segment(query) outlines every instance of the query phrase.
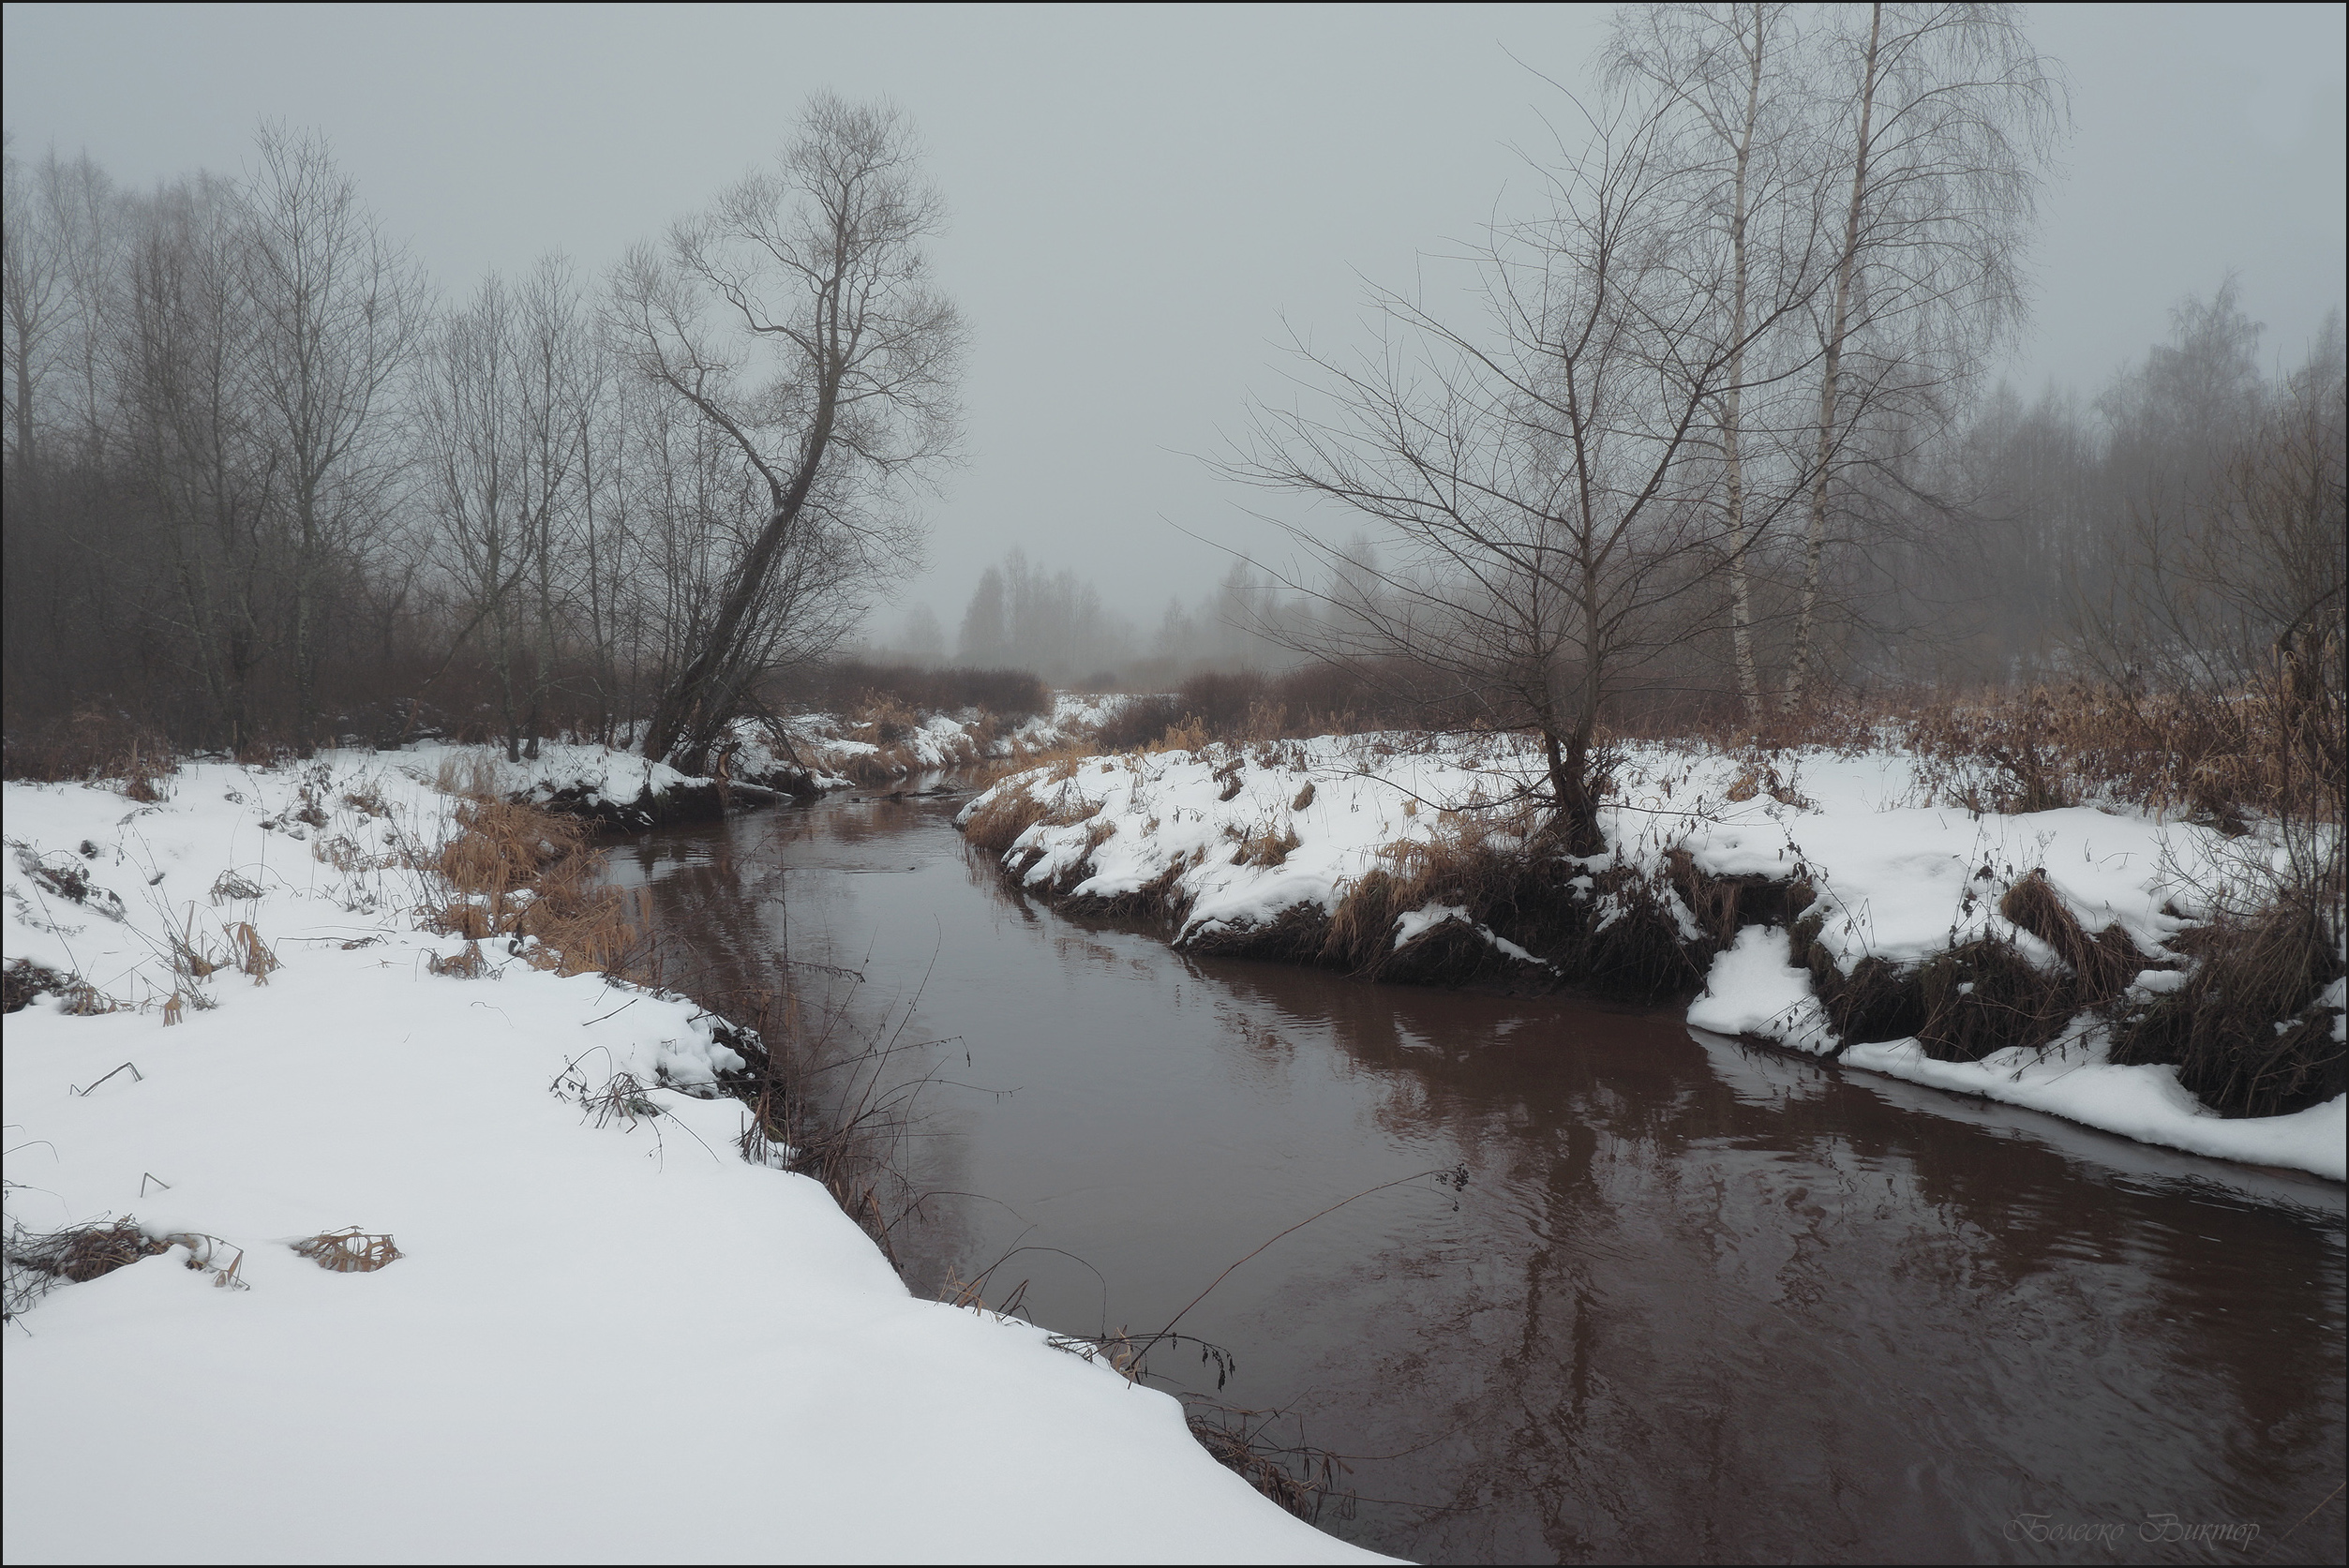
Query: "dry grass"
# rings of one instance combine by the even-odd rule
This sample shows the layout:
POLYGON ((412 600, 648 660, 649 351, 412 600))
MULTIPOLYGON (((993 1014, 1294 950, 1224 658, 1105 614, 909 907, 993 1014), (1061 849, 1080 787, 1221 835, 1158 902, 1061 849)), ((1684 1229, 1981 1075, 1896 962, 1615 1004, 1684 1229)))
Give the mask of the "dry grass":
POLYGON ((522 954, 533 965, 568 975, 592 971, 627 975, 646 939, 621 891, 598 885, 605 859, 589 844, 590 824, 499 798, 486 787, 478 769, 458 778, 470 787, 454 811, 457 830, 417 865, 435 884, 426 923, 444 934, 467 937, 472 946, 435 972, 466 973, 459 965, 479 965, 478 941, 491 937, 537 938, 522 954))
POLYGON ((2111 1055, 2117 1064, 2173 1064, 2181 1083, 2205 1103, 2229 1116, 2277 1115, 2321 1104, 2349 1088, 2349 1060, 2334 1033, 2339 1011, 2318 1005, 2319 994, 2344 972, 2338 884, 2285 887, 2263 909, 2227 913, 2194 934, 2203 957, 2180 987, 2122 1015, 2116 1023, 2111 1055))
POLYGON ((387 1233, 367 1233, 353 1226, 336 1232, 321 1233, 292 1244, 293 1251, 317 1262, 320 1267, 334 1272, 374 1272, 403 1256, 387 1233))
POLYGON ((88 703, 65 719, 54 720, 22 739, 10 738, 0 756, 0 775, 11 779, 110 783, 131 800, 148 803, 165 799, 165 783, 179 766, 169 742, 158 731, 123 713, 88 703))
POLYGON ((1240 834, 1232 858, 1234 865, 1249 865, 1265 868, 1277 867, 1284 863, 1289 854, 1300 846, 1302 842, 1290 821, 1263 822, 1240 834))
MULTIPOLYGON (((2257 817, 2340 822, 2349 781, 2342 704, 2312 699, 2278 682, 2257 682, 2222 694, 2133 694, 2086 682, 2013 692, 1848 694, 1796 713, 1772 712, 1760 725, 1692 730, 1681 725, 1621 724, 1619 735, 1683 740, 1760 757, 1807 745, 1848 753, 1884 746, 1915 754, 1931 802, 1985 812, 2026 813, 2100 799, 2188 816, 2237 831, 2257 817)), ((1739 783, 1757 794, 1766 786, 1758 769, 1739 783)))
POLYGON ((247 976, 258 985, 266 985, 268 976, 282 965, 250 921, 237 921, 225 927, 231 948, 231 962, 235 968, 247 976))
POLYGON ((1259 1493, 1301 1519, 1317 1524, 1327 1512, 1340 1518, 1353 1517, 1356 1501, 1341 1481, 1348 1468, 1333 1452, 1302 1442, 1281 1443, 1271 1435, 1275 1424, 1284 1419, 1287 1412, 1240 1410, 1187 1398, 1185 1421, 1193 1437, 1216 1459, 1249 1482, 1259 1493))
POLYGON ((170 1244, 148 1236, 128 1217, 118 1220, 91 1222, 37 1234, 12 1224, 0 1255, 5 1261, 5 1285, 0 1287, 0 1315, 12 1319, 59 1284, 87 1282, 144 1258, 167 1252, 170 1244))

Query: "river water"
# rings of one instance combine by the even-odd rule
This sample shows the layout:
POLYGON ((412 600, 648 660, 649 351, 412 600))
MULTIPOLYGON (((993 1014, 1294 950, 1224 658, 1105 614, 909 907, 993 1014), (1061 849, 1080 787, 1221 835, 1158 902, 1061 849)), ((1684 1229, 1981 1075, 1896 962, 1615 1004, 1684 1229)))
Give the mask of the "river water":
POLYGON ((882 1088, 921 1082, 902 1147, 908 1180, 934 1195, 892 1236, 910 1284, 934 1295, 994 1263, 984 1294, 1061 1332, 1157 1331, 1235 1261, 1286 1228, 1372 1187, 1233 1270, 1178 1325, 1236 1360, 1225 1384, 1195 1344, 1152 1354, 1165 1383, 1262 1416, 1267 1436, 1346 1455, 1354 1507, 1323 1527, 1384 1552, 1429 1561, 2341 1561, 2344 1451, 2344 1196, 2339 1185, 2168 1154, 2046 1117, 1692 1034, 1670 1010, 1369 985, 1287 965, 1186 957, 1149 931, 1063 918, 1008 889, 950 826, 955 801, 840 799, 649 833, 613 848, 611 880, 647 889, 663 940, 708 983, 756 985, 787 948, 815 1012, 896 1044, 882 1088))

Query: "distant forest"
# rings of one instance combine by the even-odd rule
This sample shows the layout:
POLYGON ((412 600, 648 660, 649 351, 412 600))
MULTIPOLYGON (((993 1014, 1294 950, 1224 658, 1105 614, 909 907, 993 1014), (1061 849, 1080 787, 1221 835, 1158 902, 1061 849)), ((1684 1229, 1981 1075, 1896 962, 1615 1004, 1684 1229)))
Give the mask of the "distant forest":
POLYGON ((4 723, 12 739, 94 715, 136 722, 180 746, 241 752, 443 734, 529 749, 543 736, 621 740, 694 763, 735 715, 789 706, 834 657, 1032 668, 1052 682, 1163 690, 1192 673, 1328 662, 1419 669, 1499 725, 1581 735, 1612 719, 1758 715, 1839 691, 1941 691, 2065 681, 2215 692, 2276 672, 2340 694, 2344 347, 2338 315, 2312 344, 2266 346, 2231 277, 2178 305, 2159 342, 2091 396, 1984 384, 1992 349, 2023 330, 2018 274, 2046 82, 2015 33, 1914 40, 1905 78, 1833 13, 1809 37, 1712 37, 1700 7, 1622 12, 1589 152, 1556 172, 1550 215, 1496 233, 1477 284, 1486 327, 1392 295, 1374 300, 1390 337, 1358 366, 1310 361, 1334 410, 1322 424, 1263 409, 1226 477, 1351 513, 1341 540, 1271 522, 1206 598, 1132 622, 1073 564, 1010 553, 973 585, 957 624, 885 607, 921 553, 932 464, 956 441, 961 321, 920 268, 937 200, 912 170, 895 114, 819 98, 787 156, 596 279, 552 255, 526 275, 444 295, 381 224, 321 137, 268 128, 244 177, 200 172, 131 190, 86 157, 7 156, 5 347, 4 723), (1908 147, 1876 112, 1905 92, 1920 105, 1982 50, 2006 50, 2002 94, 1908 147), (1426 383, 1381 379, 1379 355, 1432 366, 1426 383), (849 272, 827 276, 808 260, 834 239, 849 272), (1998 223, 1950 219, 1962 189, 1998 223))

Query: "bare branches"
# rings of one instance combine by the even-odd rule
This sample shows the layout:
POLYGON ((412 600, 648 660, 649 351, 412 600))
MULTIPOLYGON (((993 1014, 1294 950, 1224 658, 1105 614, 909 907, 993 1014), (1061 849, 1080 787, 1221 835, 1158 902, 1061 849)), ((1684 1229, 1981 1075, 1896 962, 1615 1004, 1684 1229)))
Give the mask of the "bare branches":
POLYGON ((923 243, 943 219, 940 200, 920 175, 910 128, 894 111, 817 97, 775 168, 747 175, 697 217, 675 226, 664 249, 638 246, 615 276, 609 322, 641 374, 682 402, 734 448, 766 490, 765 517, 728 566, 715 609, 664 693, 644 738, 645 753, 696 767, 794 626, 835 624, 821 606, 847 602, 914 560, 920 542, 906 516, 907 489, 952 455, 963 330, 955 308, 930 286, 923 243))
MULTIPOLYGON (((1710 571, 1704 474, 1694 463, 1746 339, 1724 340, 1728 276, 1716 252, 1693 241, 1698 221, 1674 195, 1668 95, 1641 91, 1585 113, 1589 148, 1549 170, 1549 204, 1537 217, 1496 228, 1475 263, 1481 321, 1459 326, 1419 302, 1389 292, 1373 297, 1385 336, 1378 351, 1352 364, 1297 351, 1331 413, 1260 410, 1249 449, 1226 470, 1247 482, 1336 504, 1369 534, 1361 546, 1334 546, 1302 526, 1282 525, 1295 543, 1330 568, 1340 614, 1301 643, 1322 656, 1358 662, 1390 660, 1442 672, 1480 695, 1498 724, 1536 732, 1546 749, 1556 827, 1578 854, 1600 847, 1591 748, 1603 704, 1626 673, 1685 636, 1710 571)), ((1800 306, 1800 298, 1775 298, 1756 313, 1766 331, 1800 306)))

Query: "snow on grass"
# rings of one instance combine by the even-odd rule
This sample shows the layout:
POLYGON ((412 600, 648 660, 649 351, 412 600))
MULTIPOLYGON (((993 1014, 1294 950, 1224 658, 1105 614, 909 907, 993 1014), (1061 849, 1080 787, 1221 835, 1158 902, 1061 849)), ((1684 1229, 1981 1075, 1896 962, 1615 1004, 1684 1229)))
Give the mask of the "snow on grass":
MULTIPOLYGON (((2087 932, 2118 926, 2149 964, 2171 961, 2165 943, 2207 911, 2211 890, 2241 874, 2242 845, 2208 829, 2131 812, 2083 807, 2002 816, 1934 803, 1911 759, 1885 750, 1845 755, 1815 750, 1779 759, 1784 778, 1745 758, 1668 746, 1629 747, 1605 819, 1610 859, 1660 873, 1675 850, 1708 875, 1808 881, 1818 940, 1846 975, 1869 957, 1907 965, 1985 936, 2009 942, 2042 965, 2056 962, 2048 945, 1999 914, 1999 900, 2019 880, 2038 871, 2087 932)), ((1183 916, 1175 941, 1270 923, 1299 904, 1334 915, 1353 883, 1408 845, 1430 842, 1538 778, 1539 759, 1505 738, 1369 735, 1101 758, 1007 778, 965 809, 965 825, 1024 796, 1036 818, 1004 850, 1004 863, 1030 888, 1108 899, 1156 888, 1183 916), (1249 844, 1293 841, 1279 857, 1249 854, 1249 844)), ((2116 1067, 2104 1059, 2102 1030, 2080 1026, 2042 1052, 2004 1051, 1976 1064, 1933 1061, 1914 1039, 1849 1045, 1839 1059, 1854 1067, 2031 1107, 2126 1136, 2213 1157, 2291 1167, 2343 1180, 2345 1098, 2289 1116, 2224 1119, 2193 1100, 2168 1067, 2116 1067)), ((1826 1054, 1840 1046, 1806 971, 1790 963, 1788 933, 1756 925, 1716 956, 1690 1024, 1826 1054)), ((1397 919, 1396 945, 1450 918, 1469 924, 1465 908, 1433 903, 1397 919)), ((2148 993, 2172 982, 2170 970, 2149 969, 2137 981, 2148 993)), ((1688 935, 1696 931, 1675 897, 1672 909, 1688 935)), ((1478 925, 1479 935, 1510 952, 1505 939, 1478 925)))
POLYGON ((816 1182, 740 1158, 741 1106, 688 1093, 737 1061, 690 1002, 534 968, 490 942, 490 977, 465 981, 427 971, 465 945, 412 928, 423 887, 404 864, 450 831, 449 803, 414 754, 334 756, 307 772, 187 766, 150 808, 83 785, 7 784, 3 954, 84 978, 120 1010, 73 1017, 47 996, 5 1020, 10 1217, 34 1232, 127 1213, 152 1233, 206 1234, 248 1289, 222 1289, 180 1248, 51 1292, 7 1330, 5 1554, 12 1561, 1356 1561, 1362 1554, 1283 1514, 1198 1447, 1174 1400, 1048 1347, 1040 1331, 914 1298, 816 1182), (378 1272, 331 1273, 292 1250, 301 1239, 351 1225, 393 1236, 402 1256, 378 1272), (606 1126, 550 1088, 572 1063, 591 1085, 624 1071, 657 1086, 606 1126), (232 966, 195 979, 185 954, 222 960, 248 923, 280 962, 261 982, 232 966))
POLYGON ((778 746, 760 724, 746 721, 737 725, 739 776, 756 780, 805 767, 818 788, 830 790, 1020 757, 1059 747, 1093 730, 1122 698, 1076 695, 1057 693, 1054 709, 1008 725, 974 709, 953 713, 935 713, 891 725, 830 713, 797 714, 782 722, 786 746, 778 746))

